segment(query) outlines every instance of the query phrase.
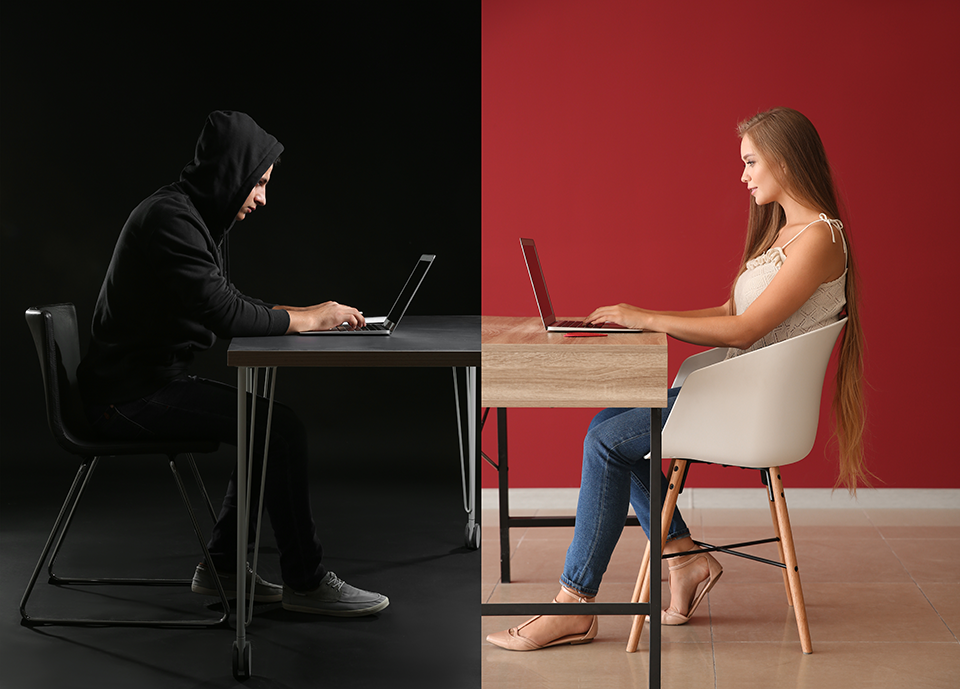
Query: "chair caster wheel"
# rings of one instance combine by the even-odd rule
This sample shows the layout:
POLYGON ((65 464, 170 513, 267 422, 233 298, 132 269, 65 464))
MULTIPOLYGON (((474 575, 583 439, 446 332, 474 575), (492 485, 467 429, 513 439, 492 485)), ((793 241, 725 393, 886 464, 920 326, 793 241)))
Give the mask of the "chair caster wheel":
POLYGON ((236 641, 233 642, 233 675, 239 682, 250 678, 251 674, 251 647, 250 643, 245 643, 242 654, 236 641))
POLYGON ((468 549, 475 550, 480 547, 481 533, 480 527, 477 523, 472 525, 468 523, 465 527, 464 535, 465 539, 465 545, 468 549))

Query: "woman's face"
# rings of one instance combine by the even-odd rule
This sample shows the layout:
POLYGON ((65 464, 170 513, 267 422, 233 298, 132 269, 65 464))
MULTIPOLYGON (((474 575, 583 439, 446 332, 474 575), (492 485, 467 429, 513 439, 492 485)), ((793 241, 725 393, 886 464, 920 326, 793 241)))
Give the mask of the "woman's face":
POLYGON ((758 205, 764 205, 773 201, 778 201, 783 195, 783 189, 774 176, 767 162, 757 152, 748 134, 741 138, 741 157, 744 163, 744 171, 740 180, 747 185, 748 190, 758 205))

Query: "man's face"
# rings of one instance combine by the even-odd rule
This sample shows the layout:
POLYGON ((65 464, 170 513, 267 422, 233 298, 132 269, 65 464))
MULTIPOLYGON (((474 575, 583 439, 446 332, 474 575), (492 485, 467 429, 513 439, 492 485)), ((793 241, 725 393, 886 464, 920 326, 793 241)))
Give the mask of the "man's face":
POLYGON ((271 165, 257 183, 244 202, 242 207, 236 217, 236 221, 241 221, 258 207, 266 205, 266 188, 273 170, 273 165, 271 165))

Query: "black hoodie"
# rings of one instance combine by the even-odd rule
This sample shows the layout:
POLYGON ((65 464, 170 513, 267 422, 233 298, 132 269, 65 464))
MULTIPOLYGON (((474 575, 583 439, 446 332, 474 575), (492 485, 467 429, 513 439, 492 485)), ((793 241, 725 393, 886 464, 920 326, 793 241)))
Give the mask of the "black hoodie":
POLYGON ((244 113, 219 111, 209 115, 197 144, 194 160, 186 165, 178 182, 162 187, 134 209, 121 231, 98 298, 93 320, 91 345, 79 368, 79 381, 86 404, 120 403, 147 395, 184 374, 196 351, 210 348, 218 337, 281 335, 289 327, 289 314, 242 294, 229 282, 220 248, 224 238, 254 186, 282 152, 283 146, 244 113))

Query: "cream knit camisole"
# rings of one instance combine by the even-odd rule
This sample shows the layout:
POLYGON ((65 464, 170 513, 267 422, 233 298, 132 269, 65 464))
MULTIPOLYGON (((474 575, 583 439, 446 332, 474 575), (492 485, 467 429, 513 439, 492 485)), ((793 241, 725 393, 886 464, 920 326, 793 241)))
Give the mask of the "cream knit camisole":
MULTIPOLYGON (((845 269, 843 275, 833 281, 820 284, 811 297, 793 314, 746 350, 729 348, 727 359, 825 326, 837 321, 845 305, 845 291, 847 264, 845 257, 845 269)), ((845 256, 847 252, 842 223, 836 219, 830 219, 821 212, 819 219, 810 223, 782 247, 773 247, 762 255, 747 262, 745 271, 740 275, 734 289, 734 298, 737 316, 743 314, 754 301, 773 280, 786 258, 783 250, 809 227, 818 222, 826 222, 830 228, 832 239, 836 242, 836 231, 840 233, 845 256)))

